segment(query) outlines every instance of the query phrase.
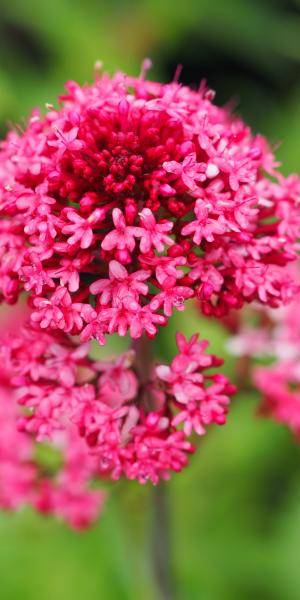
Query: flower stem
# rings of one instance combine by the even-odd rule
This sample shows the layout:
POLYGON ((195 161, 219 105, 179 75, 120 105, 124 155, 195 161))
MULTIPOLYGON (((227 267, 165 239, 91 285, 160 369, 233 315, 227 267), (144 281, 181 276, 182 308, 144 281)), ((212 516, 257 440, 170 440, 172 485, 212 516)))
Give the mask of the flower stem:
POLYGON ((142 385, 147 384, 151 380, 154 362, 153 357, 151 346, 151 341, 143 334, 139 339, 133 340, 131 346, 136 354, 135 358, 134 365, 139 377, 139 380, 142 385))
POLYGON ((242 356, 237 358, 236 365, 236 385, 239 390, 244 390, 251 389, 251 360, 249 356, 242 356))
MULTIPOLYGON (((153 487, 152 496, 152 501, 153 507, 151 525, 151 564, 157 592, 157 600, 175 600, 175 594, 174 585, 172 577, 171 560, 170 512, 167 485, 163 480, 158 485, 153 487)), ((140 338, 133 341, 132 346, 136 354, 134 364, 141 386, 141 392, 143 396, 141 400, 146 410, 150 411, 155 409, 151 395, 147 390, 147 383, 152 379, 154 362, 151 345, 151 341, 145 335, 140 338)))
POLYGON ((157 588, 158 600, 175 600, 175 592, 171 566, 171 540, 169 499, 167 485, 165 482, 161 481, 158 485, 153 488, 153 521, 152 544, 152 566, 157 588))

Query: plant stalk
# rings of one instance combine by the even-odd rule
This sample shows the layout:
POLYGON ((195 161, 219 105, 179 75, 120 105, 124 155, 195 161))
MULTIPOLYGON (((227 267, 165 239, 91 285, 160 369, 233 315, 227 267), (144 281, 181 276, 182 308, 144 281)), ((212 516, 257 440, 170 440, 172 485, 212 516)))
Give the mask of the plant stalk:
MULTIPOLYGON (((171 560, 171 534, 170 511, 168 492, 167 485, 164 481, 160 481, 157 486, 153 486, 152 496, 151 546, 150 548, 152 569, 157 592, 157 600, 175 600, 175 588, 172 575, 171 560)), ((154 361, 151 346, 151 341, 144 335, 137 340, 133 340, 132 346, 136 354, 134 364, 135 369, 139 379, 141 390, 141 400, 147 412, 155 409, 147 384, 151 381, 153 374, 154 361)))
POLYGON ((158 600, 175 600, 175 588, 172 575, 171 558, 171 532, 170 511, 168 490, 166 482, 160 481, 158 485, 153 488, 153 521, 152 544, 151 552, 152 558, 152 565, 157 587, 158 600))

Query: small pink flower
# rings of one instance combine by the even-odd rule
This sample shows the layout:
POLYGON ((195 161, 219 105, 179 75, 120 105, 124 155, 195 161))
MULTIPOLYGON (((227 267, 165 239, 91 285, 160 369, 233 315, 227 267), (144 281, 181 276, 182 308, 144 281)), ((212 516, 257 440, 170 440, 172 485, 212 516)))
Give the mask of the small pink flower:
POLYGON ((76 244, 80 241, 80 246, 83 250, 91 246, 93 239, 93 226, 103 220, 105 216, 105 210, 97 208, 87 219, 82 218, 74 209, 71 208, 66 210, 64 214, 67 219, 72 222, 72 224, 63 226, 62 231, 63 235, 71 232, 72 236, 68 238, 67 243, 71 245, 76 244))
POLYGON ((197 200, 195 206, 194 210, 197 220, 185 225, 182 230, 182 235, 186 236, 194 233, 193 240, 196 244, 200 244, 203 238, 210 242, 214 241, 215 235, 222 235, 226 230, 226 226, 223 218, 220 216, 215 219, 209 218, 209 211, 202 200, 197 200))
POLYGON ((100 398, 114 408, 118 408, 127 401, 133 400, 136 397, 138 389, 138 382, 135 374, 129 367, 132 365, 134 357, 129 353, 122 355, 111 363, 107 362, 96 362, 94 368, 102 373, 99 379, 98 385, 100 394, 100 398))
POLYGON ((154 338, 157 332, 158 326, 162 326, 166 325, 167 321, 164 315, 154 313, 149 306, 145 306, 141 307, 138 307, 136 311, 132 314, 130 322, 130 333, 132 338, 135 339, 141 337, 142 333, 146 332, 149 338, 154 338))
POLYGON ((71 259, 62 259, 59 266, 54 269, 49 268, 47 272, 50 277, 55 278, 59 278, 60 282, 60 286, 68 286, 69 292, 75 292, 79 289, 80 281, 80 277, 79 272, 88 264, 90 260, 90 256, 86 253, 82 253, 82 255, 77 255, 77 258, 71 259))
POLYGON ((205 181, 206 177, 202 164, 197 163, 196 157, 196 153, 191 153, 185 157, 182 163, 174 161, 166 161, 163 166, 167 173, 170 173, 178 177, 181 177, 182 181, 188 189, 192 192, 197 192, 198 187, 197 184, 201 182, 205 181))
POLYGON ((84 145, 83 141, 77 139, 79 128, 74 126, 69 132, 63 132, 57 128, 54 131, 57 139, 55 141, 49 140, 48 145, 54 148, 57 148, 57 152, 56 159, 60 159, 67 150, 71 152, 81 150, 83 149, 84 145))
POLYGON ((122 250, 126 249, 131 252, 132 252, 135 246, 135 237, 142 237, 142 229, 139 227, 128 226, 123 215, 121 210, 116 207, 113 211, 112 216, 115 229, 106 235, 101 244, 102 248, 107 251, 110 251, 115 248, 122 250))
POLYGON ((80 303, 72 303, 72 299, 66 287, 62 286, 57 288, 49 300, 42 297, 36 297, 34 301, 34 306, 37 310, 33 311, 31 318, 34 323, 39 323, 42 329, 61 329, 69 332, 74 331, 81 331, 83 324, 83 318, 84 313, 82 313, 83 305, 80 303))
POLYGON ((193 296, 193 291, 189 287, 185 286, 176 286, 176 279, 170 276, 161 279, 160 283, 162 291, 154 297, 150 304, 150 308, 155 311, 162 306, 166 316, 171 316, 173 307, 174 305, 178 311, 184 310, 184 304, 185 300, 193 296))
POLYGON ((41 294, 44 287, 54 288, 55 285, 49 273, 43 269, 43 265, 38 256, 33 253, 32 252, 20 270, 20 275, 24 283, 24 288, 27 292, 33 289, 36 294, 41 294), (30 260, 29 264, 27 264, 27 260, 30 260))
POLYGON ((157 223, 151 209, 145 208, 140 213, 141 224, 143 232, 141 238, 140 247, 141 253, 148 253, 153 246, 158 252, 163 252, 165 245, 171 246, 174 244, 174 240, 166 234, 173 228, 173 222, 157 223))
POLYGON ((92 294, 96 295, 100 294, 100 300, 101 304, 106 305, 112 300, 113 304, 115 299, 119 300, 130 295, 138 299, 139 294, 146 295, 148 292, 148 286, 143 282, 150 277, 150 271, 141 270, 128 274, 126 268, 117 261, 113 260, 109 262, 109 275, 110 279, 101 279, 97 280, 89 287, 92 294))

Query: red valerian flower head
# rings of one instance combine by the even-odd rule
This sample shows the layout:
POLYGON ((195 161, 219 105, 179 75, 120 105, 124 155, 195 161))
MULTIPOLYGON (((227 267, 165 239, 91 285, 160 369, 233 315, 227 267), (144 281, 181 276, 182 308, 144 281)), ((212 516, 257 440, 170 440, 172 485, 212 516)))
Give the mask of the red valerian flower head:
MULTIPOLYGON (((129 350, 117 358, 109 361, 99 361, 90 359, 88 345, 77 345, 68 334, 60 332, 44 333, 28 324, 18 336, 2 338, 0 349, 2 362, 11 373, 10 384, 15 391, 19 410, 17 435, 30 435, 39 442, 53 441, 71 431, 73 448, 77 436, 79 452, 83 451, 80 445, 84 443, 85 451, 91 460, 94 471, 82 462, 83 473, 110 476, 113 480, 123 476, 144 483, 149 479, 155 485, 160 478, 168 479, 171 471, 179 471, 188 464, 188 454, 196 450, 188 438, 194 430, 199 435, 203 435, 209 425, 215 423, 220 425, 225 424, 230 395, 236 390, 222 374, 207 374, 208 369, 218 367, 223 361, 205 352, 208 343, 204 341, 199 342, 197 334, 187 341, 182 334, 177 334, 178 353, 170 365, 152 365, 146 378, 138 369, 138 358, 134 350, 129 350)), ((58 502, 68 498, 75 503, 74 510, 76 516, 77 506, 77 494, 73 499, 73 485, 76 480, 76 465, 81 462, 74 458, 74 475, 62 474, 59 479, 64 488, 58 492, 58 502), (69 490, 67 481, 73 482, 69 490)), ((48 481, 42 497, 47 496, 50 485, 48 481)))
POLYGON ((241 120, 213 103, 214 94, 202 84, 197 92, 178 83, 162 84, 144 80, 144 70, 138 79, 118 72, 111 78, 106 74, 97 77, 93 84, 81 87, 74 82, 68 82, 58 110, 50 107, 44 116, 34 111, 24 132, 11 131, 0 147, 0 295, 5 302, 14 303, 22 289, 30 292, 33 321, 43 329, 58 329, 71 334, 80 334, 85 341, 95 337, 103 345, 106 335, 116 332, 136 338, 145 333, 152 339, 174 310, 183 310, 187 299, 197 296, 205 314, 223 315, 231 308, 239 308, 246 302, 257 300, 265 305, 278 306, 288 301, 294 290, 293 282, 284 274, 283 266, 295 257, 300 229, 300 182, 296 175, 285 178, 276 171, 277 165, 264 137, 253 134, 241 120))

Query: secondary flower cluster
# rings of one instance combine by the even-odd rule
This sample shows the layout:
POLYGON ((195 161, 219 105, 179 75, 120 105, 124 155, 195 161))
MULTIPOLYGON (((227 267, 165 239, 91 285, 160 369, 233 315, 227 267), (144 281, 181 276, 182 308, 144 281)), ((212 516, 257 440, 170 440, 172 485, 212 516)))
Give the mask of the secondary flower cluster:
POLYGON ((206 370, 223 363, 214 356, 205 353, 207 342, 198 342, 196 334, 187 342, 181 333, 177 335, 178 352, 170 366, 160 365, 151 367, 148 378, 142 378, 135 353, 132 349, 112 361, 104 362, 90 359, 88 355, 88 345, 78 345, 66 334, 60 332, 51 334, 43 333, 28 326, 23 328, 20 335, 2 340, 1 359, 9 371, 13 373, 10 381, 16 390, 17 401, 20 407, 24 407, 19 415, 17 436, 29 435, 39 441, 54 441, 71 429, 74 435, 72 441, 84 442, 85 450, 95 462, 96 471, 88 471, 86 463, 76 457, 68 467, 68 474, 62 478, 63 491, 67 491, 70 482, 70 495, 82 471, 84 476, 98 473, 117 479, 122 475, 143 483, 150 479, 155 485, 160 478, 168 479, 170 471, 180 471, 188 462, 187 455, 195 450, 188 438, 194 430, 199 436, 204 434, 207 426, 213 423, 221 424, 225 422, 229 397, 235 389, 222 374, 207 374, 206 370))
MULTIPOLYGON (((261 413, 270 415, 277 421, 284 423, 289 426, 296 436, 300 437, 300 331, 299 308, 300 294, 298 294, 290 305, 278 310, 263 310, 257 306, 256 319, 256 326, 242 325, 237 333, 229 342, 228 347, 235 354, 249 357, 249 359, 260 358, 270 358, 272 363, 264 366, 250 363, 251 367, 251 374, 255 387, 260 390, 263 396, 263 402, 261 408, 261 413)), ((299 279, 299 274, 294 273, 295 277, 299 279)))
MULTIPOLYGON (((19 429, 20 407, 18 403, 18 393, 12 382, 15 373, 13 361, 8 360, 7 349, 1 346, 0 353, 1 366, 0 381, 0 426, 1 430, 0 445, 0 507, 9 510, 17 510, 25 504, 30 504, 41 513, 52 514, 78 529, 85 527, 95 520, 101 511, 105 496, 103 491, 89 488, 91 481, 100 475, 96 458, 90 455, 85 443, 78 435, 76 427, 70 423, 66 424, 65 428, 52 437, 52 449, 43 449, 48 459, 42 461, 40 444, 36 444, 34 438, 19 429)), ((12 339, 12 331, 9 338, 12 339)))
POLYGON ((23 289, 31 294, 32 321, 44 329, 58 329, 71 334, 80 334, 83 341, 95 338, 103 345, 106 334, 130 332, 131 338, 138 338, 145 332, 150 338, 155 336, 158 326, 165 325, 173 309, 183 310, 186 300, 194 296, 200 300, 204 313, 221 316, 231 308, 239 308, 246 302, 257 300, 273 307, 288 301, 295 288, 282 267, 295 257, 296 242, 300 229, 299 201, 300 183, 296 175, 285 178, 276 171, 277 164, 264 138, 259 135, 253 136, 245 123, 212 103, 214 94, 201 85, 197 92, 174 82, 167 85, 146 81, 143 73, 136 79, 117 72, 112 79, 99 73, 93 85, 80 86, 70 81, 57 109, 50 105, 44 117, 35 110, 24 132, 11 131, 0 147, 0 290, 3 301, 14 303, 23 289))

